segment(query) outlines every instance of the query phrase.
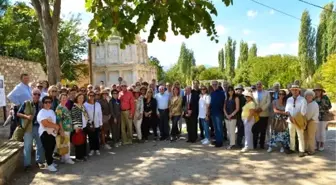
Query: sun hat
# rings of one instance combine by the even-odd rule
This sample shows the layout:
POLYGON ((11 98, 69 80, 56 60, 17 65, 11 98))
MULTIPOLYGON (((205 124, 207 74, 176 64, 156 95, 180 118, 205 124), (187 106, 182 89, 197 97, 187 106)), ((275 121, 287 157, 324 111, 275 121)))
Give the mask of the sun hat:
POLYGON ((324 92, 325 92, 325 91, 322 85, 320 84, 316 84, 313 90, 314 91, 320 90, 324 92))
POLYGON ((243 85, 240 84, 236 86, 235 89, 236 90, 240 89, 244 91, 244 89, 243 85))

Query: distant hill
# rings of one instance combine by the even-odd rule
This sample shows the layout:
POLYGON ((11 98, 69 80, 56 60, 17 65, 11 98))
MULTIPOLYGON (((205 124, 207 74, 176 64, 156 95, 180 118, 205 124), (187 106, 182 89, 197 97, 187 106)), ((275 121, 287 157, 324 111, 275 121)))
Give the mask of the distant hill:
MULTIPOLYGON (((173 65, 165 66, 164 64, 163 69, 164 71, 168 71, 172 66, 173 68, 173 65)), ((214 66, 207 64, 201 64, 199 65, 204 65, 206 69, 207 68, 208 69, 209 68, 216 67, 218 66, 214 66)), ((197 66, 199 66, 198 64, 197 66)))

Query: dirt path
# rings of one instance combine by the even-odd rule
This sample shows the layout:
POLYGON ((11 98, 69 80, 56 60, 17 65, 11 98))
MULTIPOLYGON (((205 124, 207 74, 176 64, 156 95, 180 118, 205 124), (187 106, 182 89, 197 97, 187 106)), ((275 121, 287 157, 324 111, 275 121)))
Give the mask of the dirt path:
POLYGON ((136 185, 157 184, 164 185, 168 184, 177 185, 205 185, 234 184, 238 185, 253 184, 276 184, 283 185, 287 184, 314 185, 319 185, 334 184, 336 181, 336 157, 335 153, 336 141, 336 130, 332 130, 328 132, 328 140, 326 151, 317 154, 313 156, 307 156, 303 158, 299 158, 296 154, 288 155, 276 151, 270 154, 265 151, 255 151, 243 154, 236 150, 229 150, 196 144, 191 145, 182 140, 176 143, 162 142, 152 142, 117 148, 110 151, 104 151, 100 157, 93 156, 89 161, 72 165, 59 165, 59 171, 55 174, 49 173, 45 169, 26 174, 22 173, 16 176, 11 184, 16 185, 52 185, 60 184, 65 185, 69 184, 96 185, 136 185))

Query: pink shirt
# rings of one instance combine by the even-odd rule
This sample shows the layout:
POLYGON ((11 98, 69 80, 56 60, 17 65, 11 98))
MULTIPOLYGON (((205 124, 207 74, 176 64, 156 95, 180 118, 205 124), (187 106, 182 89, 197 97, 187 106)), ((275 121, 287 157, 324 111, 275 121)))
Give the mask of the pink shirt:
POLYGON ((119 99, 121 103, 121 111, 124 111, 129 110, 131 115, 134 115, 135 110, 134 99, 132 92, 128 91, 120 91, 119 94, 119 99))

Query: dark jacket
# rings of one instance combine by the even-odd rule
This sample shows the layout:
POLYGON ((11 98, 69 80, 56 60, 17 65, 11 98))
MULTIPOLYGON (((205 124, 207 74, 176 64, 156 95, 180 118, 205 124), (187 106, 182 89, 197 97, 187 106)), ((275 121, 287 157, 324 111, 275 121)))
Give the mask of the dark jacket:
POLYGON ((198 113, 198 107, 199 95, 198 97, 196 93, 191 93, 191 96, 189 106, 186 104, 188 103, 187 100, 187 95, 184 95, 183 98, 182 104, 182 108, 185 113, 188 111, 186 110, 190 110, 192 111, 192 115, 190 116, 194 116, 197 117, 198 113))
POLYGON ((121 107, 120 100, 112 98, 111 99, 109 102, 109 104, 111 115, 111 116, 113 119, 116 118, 120 118, 121 114, 121 107))

